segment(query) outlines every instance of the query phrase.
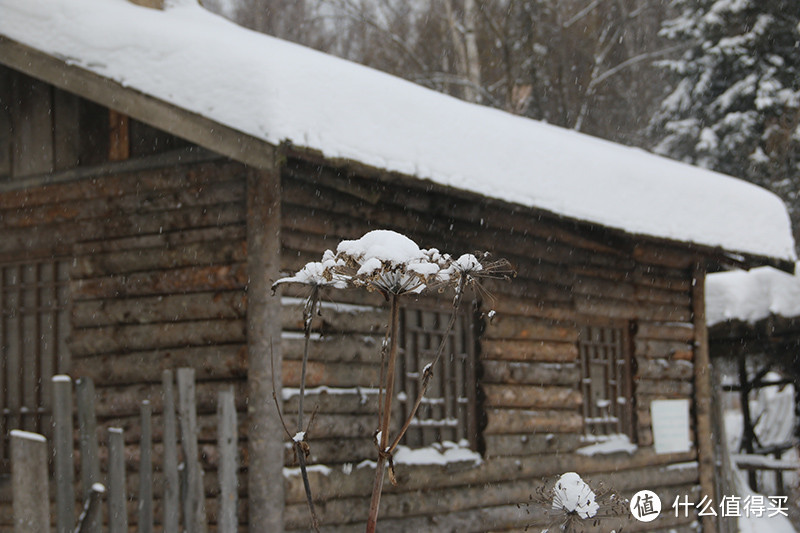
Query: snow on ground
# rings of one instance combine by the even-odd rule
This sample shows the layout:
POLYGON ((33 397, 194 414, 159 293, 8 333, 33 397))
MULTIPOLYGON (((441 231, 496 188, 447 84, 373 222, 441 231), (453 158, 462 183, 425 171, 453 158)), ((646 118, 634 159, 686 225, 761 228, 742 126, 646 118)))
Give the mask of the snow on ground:
POLYGON ((706 319, 709 326, 729 320, 738 320, 754 323, 773 314, 788 317, 800 316, 800 278, 769 267, 762 267, 746 271, 735 271, 716 273, 708 276, 706 286, 706 319))
POLYGON ((171 2, 165 11, 143 8, 122 0, 0 0, 0 34, 80 67, 273 144, 288 141, 297 146, 320 150, 326 157, 348 159, 519 204, 639 234, 722 247, 730 251, 790 259, 795 257, 788 216, 782 202, 773 194, 745 182, 553 126, 451 98, 388 75, 293 44, 246 30, 201 8, 196 2, 171 2))

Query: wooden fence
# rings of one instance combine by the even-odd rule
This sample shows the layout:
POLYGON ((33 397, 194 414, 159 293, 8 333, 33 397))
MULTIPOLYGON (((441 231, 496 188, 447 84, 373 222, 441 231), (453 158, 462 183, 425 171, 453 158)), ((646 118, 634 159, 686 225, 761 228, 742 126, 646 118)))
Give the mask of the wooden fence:
MULTIPOLYGON (((129 515, 125 479, 124 434, 121 428, 108 428, 108 464, 106 482, 102 483, 95 413, 95 392, 92 380, 81 378, 74 385, 77 407, 77 424, 82 512, 76 513, 75 455, 74 450, 73 382, 68 376, 53 376, 53 469, 56 499, 54 520, 50 521, 50 505, 42 505, 41 494, 49 494, 48 458, 50 454, 45 437, 38 434, 15 430, 11 432, 11 447, 14 526, 15 533, 48 531, 54 522, 57 533, 127 533, 129 515)), ((177 369, 178 405, 175 405, 173 371, 165 370, 162 375, 163 427, 163 459, 160 469, 163 475, 162 515, 159 522, 163 531, 205 533, 207 529, 203 472, 198 452, 194 370, 189 368, 177 369), (178 461, 182 453, 182 468, 178 461)), ((229 388, 218 393, 218 475, 220 487, 219 506, 216 518, 216 530, 221 533, 237 532, 237 424, 233 390, 229 388)), ((141 402, 141 428, 138 499, 136 507, 138 531, 144 533, 155 531, 153 479, 151 405, 147 399, 141 402)))

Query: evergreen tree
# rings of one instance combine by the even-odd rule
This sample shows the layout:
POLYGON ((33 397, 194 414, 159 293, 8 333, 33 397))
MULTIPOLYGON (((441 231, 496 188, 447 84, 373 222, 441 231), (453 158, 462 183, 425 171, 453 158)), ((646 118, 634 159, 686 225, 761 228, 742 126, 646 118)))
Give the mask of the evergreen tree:
POLYGON ((669 39, 685 43, 688 48, 679 60, 664 61, 677 77, 677 84, 651 122, 651 130, 656 140, 655 151, 673 158, 740 177, 773 190, 787 202, 796 230, 800 225, 800 42, 800 0, 674 0, 680 16, 664 23, 661 33, 669 39))

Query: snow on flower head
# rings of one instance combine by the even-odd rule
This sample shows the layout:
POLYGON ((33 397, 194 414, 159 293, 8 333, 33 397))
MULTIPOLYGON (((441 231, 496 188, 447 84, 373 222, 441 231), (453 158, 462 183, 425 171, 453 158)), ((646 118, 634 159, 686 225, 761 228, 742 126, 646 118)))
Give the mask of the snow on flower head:
POLYGON ((337 255, 348 256, 358 262, 374 259, 391 266, 397 266, 404 263, 428 259, 424 253, 414 241, 402 234, 389 230, 375 230, 367 233, 359 239, 341 241, 337 248, 337 255))
POLYGON ((590 518, 595 516, 599 508, 594 491, 587 485, 577 473, 569 472, 562 475, 555 484, 552 504, 553 508, 559 508, 571 513, 575 513, 583 519, 590 518))
POLYGON ((431 260, 431 254, 426 250, 421 249, 413 240, 399 233, 389 230, 375 230, 367 233, 359 239, 342 241, 338 246, 336 257, 355 272, 351 277, 351 282, 357 286, 363 286, 370 290, 377 290, 385 294, 419 293, 435 281, 441 268, 438 262, 431 260))
POLYGON ((335 274, 333 267, 336 265, 334 261, 329 260, 321 262, 310 262, 292 276, 282 278, 276 281, 273 285, 273 289, 282 284, 289 283, 298 283, 308 285, 327 286, 331 286, 335 288, 345 288, 347 285, 347 279, 335 274))

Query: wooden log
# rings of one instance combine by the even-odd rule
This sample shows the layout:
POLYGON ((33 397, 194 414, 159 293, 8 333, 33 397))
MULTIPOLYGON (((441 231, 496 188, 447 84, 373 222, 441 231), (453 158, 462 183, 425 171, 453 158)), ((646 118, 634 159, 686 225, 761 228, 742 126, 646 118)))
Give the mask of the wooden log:
POLYGON ((186 474, 186 492, 183 498, 183 513, 186 529, 193 532, 205 533, 207 527, 204 504, 203 479, 203 472, 198 458, 197 435, 197 419, 195 401, 195 393, 194 370, 190 368, 182 368, 177 370, 177 380, 179 395, 179 415, 181 430, 181 441, 184 458, 186 474))
POLYGON ((0 200, 0 209, 13 210, 61 203, 69 201, 83 201, 100 198, 110 198, 140 193, 144 190, 173 190, 194 189, 201 190, 206 186, 215 182, 228 180, 232 176, 241 176, 245 166, 240 163, 222 159, 210 161, 193 162, 188 165, 160 166, 150 169, 140 162, 125 166, 114 165, 114 169, 125 168, 125 172, 106 173, 101 180, 91 180, 50 184, 40 187, 4 192, 0 200), (131 174, 135 174, 136 179, 131 179, 131 174))
POLYGON ((179 511, 179 487, 177 441, 177 431, 175 413, 173 385, 173 374, 171 370, 163 370, 162 375, 162 389, 163 433, 162 437, 163 445, 163 456, 162 469, 164 477, 163 484, 163 519, 164 531, 178 531, 179 511))
POLYGON ((283 435, 275 429, 280 427, 280 420, 271 400, 272 393, 280 394, 282 359, 281 346, 279 341, 281 308, 279 300, 269 297, 270 285, 278 278, 281 261, 281 198, 280 169, 277 163, 268 170, 249 172, 247 179, 247 288, 248 396, 250 400, 247 413, 248 433, 248 522, 270 531, 281 533, 284 527, 283 512, 284 504, 283 485, 274 481, 282 477, 283 435))
POLYGON ((535 456, 553 453, 562 453, 566 454, 574 452, 576 449, 586 445, 584 435, 565 433, 552 433, 548 434, 542 433, 531 435, 525 433, 521 434, 507 434, 485 435, 484 439, 486 447, 485 458, 491 460, 513 457, 520 457, 535 456))
POLYGON ((486 339, 521 340, 529 339, 537 341, 566 342, 577 342, 578 332, 574 326, 568 324, 534 319, 524 317, 505 315, 499 315, 487 329, 485 335, 486 339))
MULTIPOLYGON (((711 428, 712 405, 711 364, 708 345, 708 336, 705 317, 705 286, 706 272, 704 264, 698 263, 693 266, 693 290, 692 295, 695 332, 694 352, 695 372, 694 388, 696 432, 696 440, 698 451, 699 473, 699 480, 702 491, 706 494, 711 495, 715 494, 715 461, 713 445, 714 439, 711 428)), ((717 525, 713 517, 702 517, 703 530, 712 533, 716 533, 717 525)))
MULTIPOLYGON (((310 338, 309 359, 318 362, 364 363, 376 361, 379 353, 379 347, 383 337, 378 335, 353 335, 333 334, 310 338)), ((301 334, 282 334, 281 345, 285 359, 292 360, 302 360, 304 341, 301 334)))
POLYGON ((564 387, 499 384, 487 384, 482 385, 486 398, 486 405, 490 407, 511 407, 537 409, 567 409, 578 408, 582 403, 582 394, 573 388, 564 387))
MULTIPOLYGON (((94 484, 101 482, 98 452, 97 431, 95 408, 95 390, 93 381, 85 376, 76 380, 76 392, 79 438, 79 445, 81 469, 81 479, 82 497, 85 502, 92 497, 94 484)), ((102 505, 95 505, 89 511, 85 519, 83 533, 100 533, 102 522, 102 505)))
POLYGON ((192 365, 196 370, 197 380, 217 379, 234 381, 243 379, 246 375, 246 349, 245 344, 232 344, 163 349, 143 352, 134 352, 123 354, 107 354, 73 359, 72 369, 75 373, 89 377, 108 386, 131 386, 135 383, 145 384, 159 382, 162 370, 192 365))
POLYGON ((153 296, 115 300, 92 300, 75 302, 72 313, 73 327, 77 328, 132 324, 145 324, 184 320, 225 319, 236 319, 245 317, 245 296, 242 290, 185 294, 174 294, 163 296, 153 296))
POLYGON ((155 295, 167 295, 179 292, 186 293, 243 289, 247 281, 244 265, 234 263, 227 265, 188 267, 159 271, 78 280, 74 283, 73 292, 75 300, 113 298, 155 295))
POLYGON ((565 433, 582 431, 584 423, 581 415, 575 411, 559 410, 542 410, 496 409, 487 409, 487 425, 484 431, 485 434, 519 433, 524 432, 535 433, 565 433))
MULTIPOLYGON (((322 363, 315 361, 309 361, 307 367, 306 386, 313 387, 325 385, 333 387, 377 387, 379 383, 380 371, 379 365, 375 363, 365 364, 348 364, 322 363)), ((300 387, 301 362, 288 360, 283 362, 281 367, 284 374, 284 385, 290 387, 300 387)))
POLYGON ((246 341, 244 320, 210 320, 160 323, 156 324, 111 326, 74 330, 69 348, 75 358, 105 354, 124 353, 215 344, 242 343, 246 341))
POLYGON ((152 487, 153 483, 152 468, 152 433, 151 420, 152 408, 149 401, 144 400, 141 405, 141 430, 139 472, 139 484, 138 529, 140 533, 152 533, 153 529, 153 494, 152 487))
POLYGON ((575 363, 549 363, 485 360, 481 364, 483 371, 481 383, 545 385, 576 385, 580 380, 580 371, 575 363))
POLYGON ((11 463, 12 467, 13 515, 14 533, 42 532, 50 530, 50 505, 42 505, 42 495, 49 495, 48 458, 47 440, 41 435, 13 429, 10 433, 11 463))
POLYGON ((664 379, 639 379, 636 383, 636 389, 637 395, 646 396, 660 396, 666 398, 675 398, 690 397, 693 392, 693 385, 691 381, 684 381, 664 379))
POLYGON ((218 531, 222 533, 236 533, 238 524, 237 511, 237 472, 238 468, 237 453, 237 432, 238 428, 234 400, 234 393, 232 389, 219 392, 218 419, 218 445, 220 457, 219 470, 220 489, 219 504, 219 511, 217 515, 218 531))
POLYGON ((109 533, 128 533, 128 523, 126 501, 124 450, 124 440, 123 431, 119 428, 110 428, 108 432, 109 442, 109 466, 108 470, 109 498, 109 533))
POLYGON ((534 340, 518 340, 486 339, 482 340, 482 358, 509 361, 530 361, 554 363, 571 362, 576 361, 578 356, 577 336, 573 342, 557 342, 534 340))
POLYGON ((209 227, 185 229, 180 231, 114 238, 101 238, 97 240, 85 240, 74 245, 74 254, 79 258, 87 255, 114 252, 123 252, 140 249, 161 248, 171 248, 205 242, 216 241, 241 242, 245 237, 244 224, 234 224, 209 227))
POLYGON ((650 358, 661 358, 690 361, 694 358, 693 345, 679 341, 649 340, 636 339, 634 349, 636 354, 650 358))
POLYGON ((213 241, 189 243, 175 248, 162 248, 125 250, 85 256, 78 258, 73 268, 73 276, 77 279, 164 269, 170 269, 202 265, 228 264, 241 262, 245 259, 244 241, 231 241, 213 241))
POLYGON ((52 377, 53 395, 53 414, 54 430, 56 497, 56 533, 72 533, 75 521, 74 508, 75 504, 74 483, 73 436, 73 414, 72 381, 67 375, 57 375, 52 377))

